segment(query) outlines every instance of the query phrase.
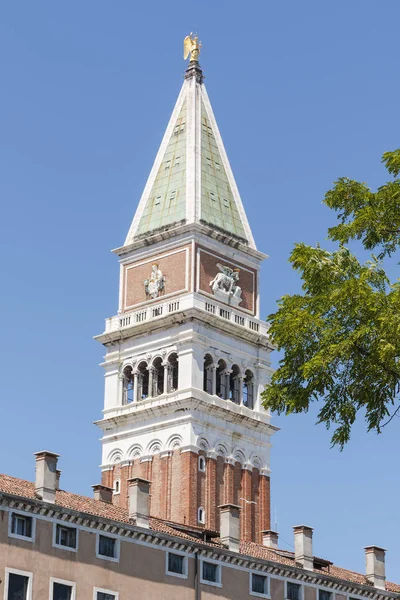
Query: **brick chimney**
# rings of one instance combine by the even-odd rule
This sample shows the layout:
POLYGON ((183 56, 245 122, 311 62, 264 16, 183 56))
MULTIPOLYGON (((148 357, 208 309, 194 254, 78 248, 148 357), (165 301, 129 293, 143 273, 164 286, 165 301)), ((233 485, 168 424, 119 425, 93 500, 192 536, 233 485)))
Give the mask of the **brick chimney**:
POLYGON ((137 477, 128 480, 129 511, 129 518, 134 520, 137 526, 145 528, 149 528, 150 489, 151 482, 145 479, 137 477))
POLYGON ((34 454, 36 458, 35 490, 36 495, 42 500, 50 503, 54 503, 56 494, 57 484, 57 464, 59 455, 48 451, 42 451, 34 454))
POLYGON ((230 551, 239 552, 240 540, 240 512, 241 508, 239 506, 232 504, 219 505, 220 513, 220 535, 221 543, 227 546, 230 551))
POLYGON ((261 532, 262 536, 262 540, 263 546, 273 549, 277 549, 278 547, 278 539, 279 535, 277 532, 270 530, 265 530, 261 532))
POLYGON ((92 486, 94 495, 94 499, 97 500, 107 503, 111 504, 112 503, 113 495, 113 488, 108 487, 101 484, 97 484, 92 486))
POLYGON ((386 550, 377 546, 365 546, 366 570, 366 576, 367 578, 373 586, 379 589, 385 590, 385 556, 386 550))
POLYGON ((313 528, 304 525, 301 525, 293 527, 294 533, 295 561, 301 565, 305 570, 313 570, 313 551, 312 544, 313 528))

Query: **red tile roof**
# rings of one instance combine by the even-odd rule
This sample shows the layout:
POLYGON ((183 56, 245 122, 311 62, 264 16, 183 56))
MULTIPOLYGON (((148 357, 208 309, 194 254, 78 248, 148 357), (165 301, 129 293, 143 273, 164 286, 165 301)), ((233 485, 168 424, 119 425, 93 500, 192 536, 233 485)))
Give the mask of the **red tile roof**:
MULTIPOLYGON (((59 489, 56 493, 55 505, 94 516, 128 524, 130 521, 127 509, 121 508, 105 502, 65 491, 59 489)), ((292 552, 271 549, 256 543, 242 541, 240 545, 240 553, 251 557, 269 561, 292 567, 297 566, 292 552)), ((36 499, 34 483, 9 476, 0 474, 0 492, 30 499, 36 499)), ((352 583, 370 586, 372 587, 364 575, 330 564, 327 570, 314 569, 314 572, 338 578, 352 583)), ((174 529, 173 524, 154 518, 150 518, 150 529, 156 532, 163 533, 197 543, 202 541, 180 529, 174 529)), ((386 581, 386 590, 391 592, 400 593, 400 585, 386 581)), ((222 548, 218 538, 214 538, 213 542, 206 542, 207 546, 222 548)))

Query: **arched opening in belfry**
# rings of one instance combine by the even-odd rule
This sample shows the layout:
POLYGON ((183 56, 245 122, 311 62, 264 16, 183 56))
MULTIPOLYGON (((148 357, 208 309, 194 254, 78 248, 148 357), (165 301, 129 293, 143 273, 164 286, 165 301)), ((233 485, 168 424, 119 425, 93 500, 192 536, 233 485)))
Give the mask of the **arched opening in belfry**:
POLYGON ((237 364, 232 366, 230 375, 229 376, 229 399, 235 403, 240 405, 240 370, 237 364))
POLYGON ((125 405, 130 403, 134 401, 134 396, 135 392, 134 387, 134 380, 133 369, 131 366, 127 366, 123 371, 123 404, 125 405))
POLYGON ((209 394, 213 394, 213 384, 214 368, 213 359, 210 354, 206 354, 204 358, 203 375, 203 390, 209 394))
POLYGON ((154 359, 152 366, 152 373, 151 371, 152 379, 152 397, 158 396, 164 393, 164 367, 162 363, 162 357, 158 357, 154 359))
POLYGON ((254 375, 250 370, 246 370, 244 379, 243 384, 243 405, 249 408, 252 409, 254 408, 254 375))
POLYGON ((138 394, 137 398, 140 400, 146 399, 149 395, 149 373, 148 366, 146 361, 142 361, 138 366, 138 394))
POLYGON ((179 372, 178 361, 178 357, 177 353, 172 353, 168 358, 168 363, 167 384, 167 388, 166 392, 168 393, 176 391, 178 388, 178 382, 179 372))
POLYGON ((226 374, 227 366, 224 360, 220 359, 218 362, 216 373, 216 393, 219 398, 227 399, 229 387, 229 375, 226 374))

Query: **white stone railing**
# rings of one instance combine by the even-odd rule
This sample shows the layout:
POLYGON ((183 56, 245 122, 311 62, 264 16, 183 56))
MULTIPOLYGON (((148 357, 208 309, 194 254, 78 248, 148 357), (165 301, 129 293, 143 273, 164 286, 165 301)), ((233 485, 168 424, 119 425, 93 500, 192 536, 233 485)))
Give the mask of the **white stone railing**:
POLYGON ((252 331, 261 335, 268 336, 269 325, 265 322, 247 315, 239 311, 228 306, 215 301, 211 298, 207 299, 198 294, 189 294, 177 299, 173 299, 158 303, 106 319, 106 333, 135 326, 162 318, 176 312, 184 311, 192 308, 196 308, 206 312, 216 317, 240 326, 252 331))
POLYGON ((268 336, 269 324, 258 319, 249 316, 239 311, 224 304, 221 304, 211 298, 206 301, 201 295, 196 295, 194 299, 194 306, 209 313, 225 320, 253 331, 262 335, 268 336))
POLYGON ((175 300, 159 303, 130 312, 119 315, 106 319, 106 333, 120 329, 131 327, 147 322, 164 317, 169 314, 189 308, 190 306, 184 297, 184 299, 175 300))

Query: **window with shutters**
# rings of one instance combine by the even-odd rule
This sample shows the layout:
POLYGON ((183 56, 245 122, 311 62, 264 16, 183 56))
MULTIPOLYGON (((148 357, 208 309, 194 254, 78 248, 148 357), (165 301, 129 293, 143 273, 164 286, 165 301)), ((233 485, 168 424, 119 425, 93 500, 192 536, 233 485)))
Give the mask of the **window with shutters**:
POLYGON ((12 512, 9 517, 9 536, 14 537, 28 541, 34 541, 35 523, 33 518, 29 516, 22 513, 16 512, 12 512))
POLYGON ((269 598, 268 580, 267 576, 257 572, 250 572, 250 595, 263 598, 269 598))
POLYGON ((166 574, 174 576, 183 578, 187 578, 188 569, 187 566, 187 557, 183 554, 176 552, 167 552, 166 559, 166 574))
POLYGON ((77 549, 77 529, 74 527, 69 527, 62 524, 55 524, 55 533, 54 546, 59 547, 64 549, 75 550, 77 549))
POLYGON ((200 579, 201 583, 222 587, 221 576, 221 567, 218 563, 211 561, 205 561, 205 560, 201 562, 201 575, 200 579))
POLYGON ((302 588, 301 584, 299 584, 291 582, 287 582, 286 585, 286 600, 302 600, 302 596, 301 593, 302 588))
POLYGON ((119 560, 119 540, 115 538, 99 534, 97 536, 97 557, 99 558, 106 559, 111 561, 118 562, 119 560))

